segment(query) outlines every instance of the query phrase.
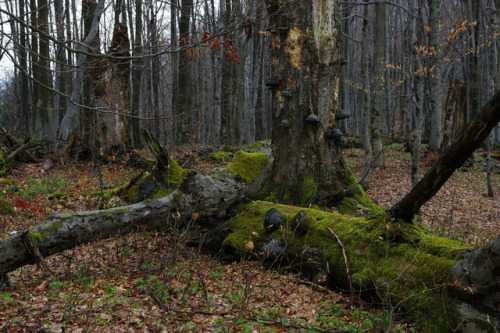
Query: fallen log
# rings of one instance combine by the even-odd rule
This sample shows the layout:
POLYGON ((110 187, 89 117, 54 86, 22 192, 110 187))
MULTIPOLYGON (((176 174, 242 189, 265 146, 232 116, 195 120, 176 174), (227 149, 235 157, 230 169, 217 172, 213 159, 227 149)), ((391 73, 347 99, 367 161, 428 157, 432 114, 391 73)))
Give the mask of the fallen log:
POLYGON ((136 230, 155 229, 166 227, 173 217, 173 212, 178 219, 187 219, 192 217, 195 212, 198 217, 211 216, 225 216, 229 208, 257 191, 263 180, 269 176, 272 164, 264 153, 245 154, 245 158, 266 159, 266 163, 258 171, 258 176, 251 182, 238 181, 226 168, 217 169, 212 176, 201 175, 196 173, 184 175, 181 188, 172 190, 169 195, 150 201, 144 201, 126 206, 110 208, 101 210, 81 212, 66 214, 56 214, 42 223, 22 232, 15 232, 9 237, 0 241, 0 276, 6 283, 7 273, 26 265, 38 262, 40 258, 31 254, 33 250, 25 245, 24 239, 28 237, 33 245, 37 248, 42 257, 46 257, 97 239, 108 238, 117 235, 123 235, 136 230))
POLYGON ((500 237, 486 247, 475 250, 462 243, 427 233, 411 223, 396 222, 385 213, 372 218, 357 217, 260 201, 240 206, 241 214, 229 221, 228 226, 231 231, 222 243, 222 251, 225 256, 235 259, 242 258, 259 258, 273 266, 287 267, 319 282, 326 276, 326 284, 331 288, 339 287, 349 291, 353 287, 361 294, 382 303, 388 312, 402 311, 425 332, 439 332, 477 330, 491 331, 500 324, 500 248, 500 237), (265 216, 270 209, 277 209, 281 215, 281 225, 271 232, 264 226, 265 216), (307 232, 299 232, 293 222, 301 209, 306 211, 307 232), (336 234, 341 243, 332 238, 332 231, 336 234))
MULTIPOLYGON (((301 272, 313 279, 321 274, 330 287, 350 288, 349 280, 357 291, 384 304, 390 312, 402 310, 425 331, 438 332, 481 327, 484 331, 499 325, 500 238, 486 247, 475 250, 459 242, 429 234, 413 224, 395 223, 389 215, 382 213, 371 218, 327 213, 319 210, 305 209, 307 218, 298 214, 303 208, 280 205, 262 200, 239 205, 237 215, 228 221, 223 235, 218 235, 222 242, 222 254, 229 259, 248 257, 260 258, 274 267, 284 267, 301 272), (279 209, 281 226, 265 229, 264 224, 265 216, 271 207, 279 209), (332 232, 338 236, 338 240, 332 239, 332 232), (350 273, 346 272, 347 261, 350 273)), ((268 154, 236 153, 233 162, 226 168, 217 168, 208 176, 192 173, 183 174, 181 185, 166 196, 129 205, 96 211, 67 214, 56 214, 41 224, 0 241, 0 277, 7 281, 7 273, 27 264, 44 263, 43 258, 81 244, 138 230, 163 228, 176 219, 185 220, 194 217, 227 216, 232 207, 260 191, 262 183, 270 176, 272 157, 268 154), (243 166, 251 166, 245 174, 243 166)))

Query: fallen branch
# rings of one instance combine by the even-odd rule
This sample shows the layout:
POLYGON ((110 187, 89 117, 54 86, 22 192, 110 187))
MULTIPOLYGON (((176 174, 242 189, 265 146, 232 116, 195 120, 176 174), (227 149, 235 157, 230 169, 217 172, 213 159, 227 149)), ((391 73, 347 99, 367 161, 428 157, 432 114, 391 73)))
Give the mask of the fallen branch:
POLYGON ((352 279, 349 267, 349 265, 346 253, 345 247, 342 242, 338 236, 331 228, 327 227, 326 229, 332 234, 340 246, 341 247, 345 265, 346 269, 346 273, 349 285, 350 292, 351 296, 351 299, 354 299, 355 291, 352 283, 352 279))

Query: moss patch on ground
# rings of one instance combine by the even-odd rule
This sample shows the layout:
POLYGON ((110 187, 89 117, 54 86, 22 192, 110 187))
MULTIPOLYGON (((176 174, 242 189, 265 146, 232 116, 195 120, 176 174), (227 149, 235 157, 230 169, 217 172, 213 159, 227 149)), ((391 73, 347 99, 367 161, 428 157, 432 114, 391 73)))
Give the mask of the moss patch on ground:
POLYGON ((309 232, 298 237, 289 226, 289 221, 303 208, 258 201, 240 207, 243 213, 229 222, 230 233, 223 242, 223 250, 240 255, 259 257, 259 252, 263 245, 273 239, 279 239, 284 243, 289 257, 300 263, 316 263, 319 269, 327 270, 324 263, 328 262, 331 282, 346 288, 346 270, 341 248, 329 230, 336 233, 345 246, 355 288, 372 295, 381 294, 385 302, 391 302, 392 307, 401 301, 401 310, 409 311, 409 318, 418 322, 425 331, 446 331, 459 324, 456 309, 447 298, 442 296, 443 289, 437 286, 453 281, 447 281, 448 274, 458 254, 469 247, 464 244, 426 233, 417 226, 403 223, 393 223, 388 215, 380 214, 372 218, 353 217, 346 215, 326 213, 316 209, 306 209, 309 232), (281 228, 271 234, 266 233, 263 226, 265 214, 270 208, 277 208, 283 216, 281 228), (254 246, 251 251, 247 245, 250 240, 254 246))
POLYGON ((248 153, 240 150, 235 153, 232 162, 227 166, 227 170, 231 172, 235 177, 236 179, 244 182, 248 184, 252 184, 260 175, 262 170, 266 167, 268 162, 268 158, 266 154, 260 153, 248 153))
POLYGON ((216 162, 221 163, 225 161, 229 161, 232 158, 233 154, 232 152, 224 151, 221 151, 217 152, 211 153, 208 155, 210 159, 216 161, 216 162))

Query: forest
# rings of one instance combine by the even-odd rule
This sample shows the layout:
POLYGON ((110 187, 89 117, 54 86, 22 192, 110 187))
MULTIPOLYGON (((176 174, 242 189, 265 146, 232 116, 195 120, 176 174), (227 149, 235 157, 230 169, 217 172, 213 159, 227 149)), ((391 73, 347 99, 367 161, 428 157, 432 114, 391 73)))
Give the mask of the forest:
POLYGON ((83 0, 3 0, 0 9, 0 330, 55 331, 143 331, 480 332, 498 332, 500 328, 500 73, 498 0, 253 0, 83 0))

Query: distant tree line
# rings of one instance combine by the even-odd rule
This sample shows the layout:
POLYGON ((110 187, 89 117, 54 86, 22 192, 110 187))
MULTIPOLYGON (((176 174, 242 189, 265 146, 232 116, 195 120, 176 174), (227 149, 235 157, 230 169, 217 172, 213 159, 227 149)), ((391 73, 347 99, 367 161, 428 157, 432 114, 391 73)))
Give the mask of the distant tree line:
MULTIPOLYGON (((196 143, 215 145, 237 145, 271 137, 273 113, 279 100, 272 97, 273 84, 271 50, 272 29, 290 28, 270 25, 265 1, 223 0, 173 0, 169 1, 135 0, 84 0, 79 3, 67 0, 7 0, 0 4, 0 54, 4 63, 15 64, 2 89, 0 124, 21 137, 34 136, 47 142, 49 149, 62 151, 71 146, 86 145, 102 151, 142 146, 139 128, 148 128, 163 144, 196 143)), ((421 142, 428 142, 431 151, 444 150, 484 103, 499 87, 499 33, 498 0, 406 0, 384 1, 359 0, 355 1, 340 1, 341 45, 342 65, 337 110, 351 116, 338 124, 343 133, 362 137, 370 167, 384 165, 382 137, 389 136, 404 138, 413 154, 414 168, 418 166, 421 142)), ((498 125, 491 136, 500 142, 500 129, 498 125)))

